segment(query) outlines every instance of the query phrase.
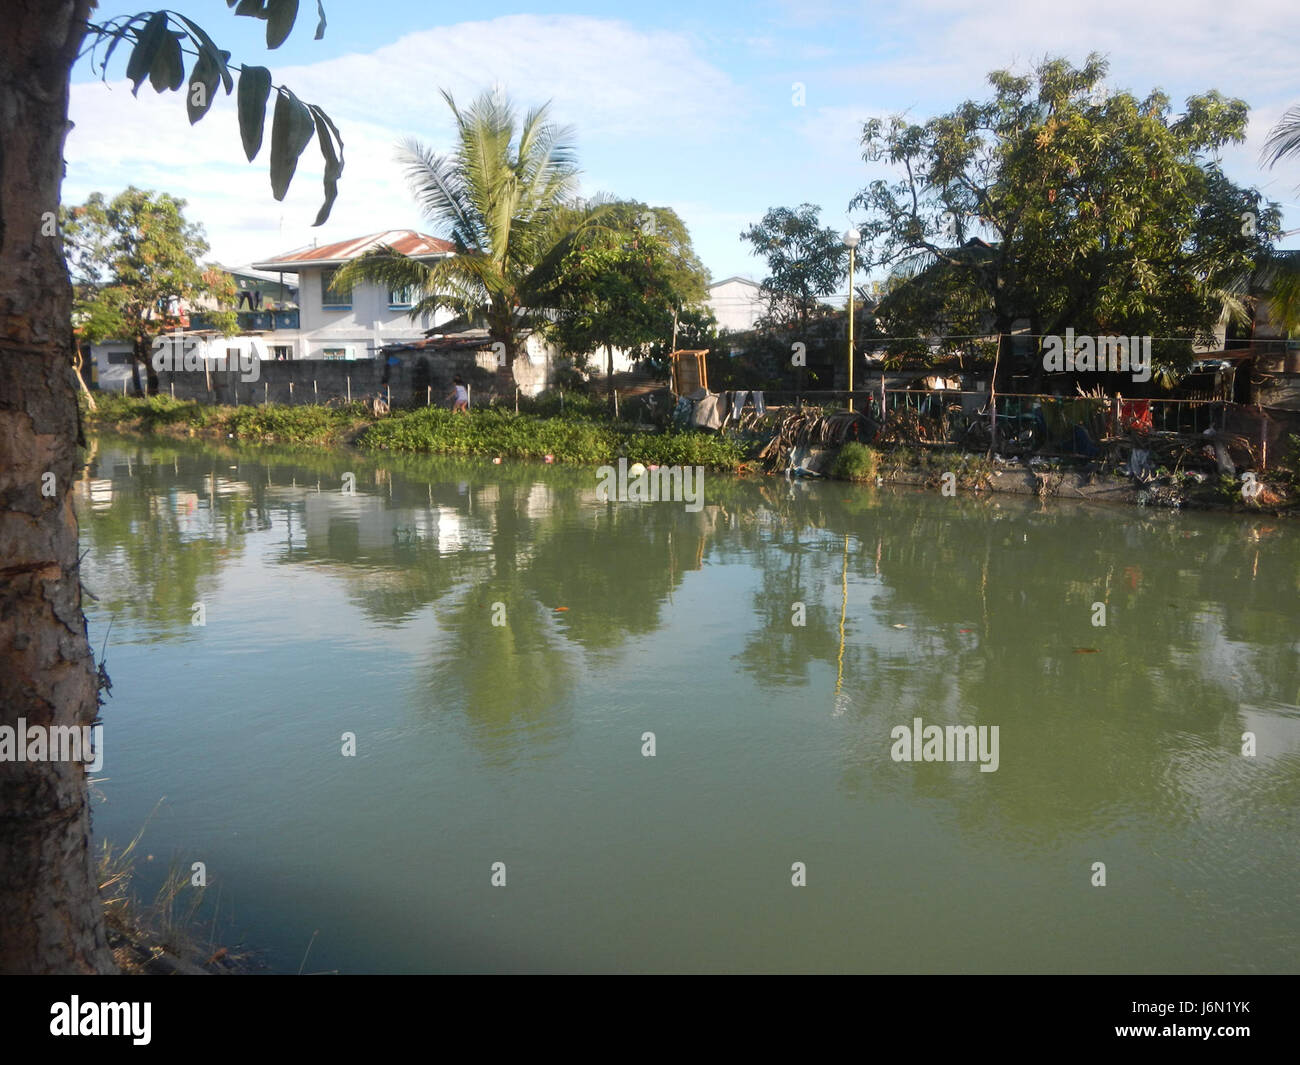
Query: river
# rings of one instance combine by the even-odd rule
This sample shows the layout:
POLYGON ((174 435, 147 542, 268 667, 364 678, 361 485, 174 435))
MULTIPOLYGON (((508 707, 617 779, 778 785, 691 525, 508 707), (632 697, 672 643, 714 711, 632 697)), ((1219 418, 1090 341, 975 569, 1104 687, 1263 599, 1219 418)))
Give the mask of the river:
POLYGON ((1271 518, 1161 512, 707 474, 702 505, 598 501, 593 469, 150 442, 103 436, 77 492, 91 640, 112 679, 94 816, 95 837, 123 844, 145 827, 136 888, 148 897, 168 869, 203 861, 209 885, 201 912, 219 943, 242 942, 277 972, 427 972, 431 971, 1296 972, 1300 949, 1300 529, 1271 518), (995 759, 901 760, 927 726, 973 726, 998 746, 995 759))

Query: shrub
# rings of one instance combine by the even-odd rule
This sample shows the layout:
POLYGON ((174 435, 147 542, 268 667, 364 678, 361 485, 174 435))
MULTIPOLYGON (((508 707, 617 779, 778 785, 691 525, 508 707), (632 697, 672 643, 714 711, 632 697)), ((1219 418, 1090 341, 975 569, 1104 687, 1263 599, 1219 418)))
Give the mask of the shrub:
POLYGON ((879 460, 879 453, 870 447, 856 442, 848 442, 842 447, 831 468, 830 475, 835 478, 852 481, 867 481, 874 482, 878 474, 879 460))

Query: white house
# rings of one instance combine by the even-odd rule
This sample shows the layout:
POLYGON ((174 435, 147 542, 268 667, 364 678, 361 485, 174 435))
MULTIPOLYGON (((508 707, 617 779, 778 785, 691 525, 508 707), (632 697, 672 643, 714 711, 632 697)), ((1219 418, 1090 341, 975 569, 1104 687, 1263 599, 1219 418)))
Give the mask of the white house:
POLYGON ((718 323, 718 328, 736 332, 743 332, 753 329, 757 320, 767 311, 766 302, 762 296, 759 284, 750 279, 738 276, 733 276, 709 285, 707 304, 718 323))
POLYGON ((299 324, 296 330, 276 330, 273 344, 278 347, 291 346, 290 359, 371 359, 385 345, 420 339, 430 330, 451 320, 452 312, 443 310, 423 314, 412 320, 409 313, 416 296, 409 290, 390 290, 366 281, 349 291, 337 291, 330 282, 341 267, 383 244, 419 261, 432 261, 454 255, 454 247, 449 242, 410 230, 398 230, 376 233, 323 246, 308 246, 252 265, 257 270, 279 275, 295 275, 298 290, 299 324))

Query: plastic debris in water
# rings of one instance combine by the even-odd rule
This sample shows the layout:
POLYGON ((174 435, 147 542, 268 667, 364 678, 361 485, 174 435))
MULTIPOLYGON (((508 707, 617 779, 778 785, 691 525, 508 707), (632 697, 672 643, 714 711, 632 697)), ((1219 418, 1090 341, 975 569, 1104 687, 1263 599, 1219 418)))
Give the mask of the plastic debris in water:
POLYGON ((1073 653, 1080 654, 1089 654, 1100 653, 1100 649, 1092 648, 1075 648, 1073 653))
POLYGON ((561 606, 554 608, 554 612, 566 612, 570 609, 566 606, 561 606))

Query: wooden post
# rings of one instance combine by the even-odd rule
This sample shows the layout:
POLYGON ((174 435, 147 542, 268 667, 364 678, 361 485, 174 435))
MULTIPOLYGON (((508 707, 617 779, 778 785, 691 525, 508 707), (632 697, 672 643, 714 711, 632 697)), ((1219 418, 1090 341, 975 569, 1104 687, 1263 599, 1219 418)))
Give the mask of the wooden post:
MULTIPOLYGON (((563 415, 564 407, 564 394, 562 389, 559 390, 560 402, 560 411, 563 415)), ((125 393, 125 384, 124 386, 124 395, 125 393)))
POLYGON ((127 379, 124 378, 122 382, 122 391, 124 396, 128 395, 127 394, 127 379))
POLYGON ((293 403, 293 383, 291 380, 289 383, 289 389, 290 405, 294 404, 293 403))
POLYGON ((346 375, 347 391, 347 401, 350 405, 351 398, 350 375, 346 375))
POLYGON ((467 411, 472 405, 472 386, 467 383, 465 387, 466 387, 467 399, 467 411))
POLYGON ((426 387, 426 406, 431 406, 431 385, 426 387))
POLYGON ((264 381, 264 406, 269 404, 269 382, 264 381))
POLYGON ((174 379, 170 384, 171 398, 175 399, 175 394, 174 379))
POLYGON ((516 385, 515 392, 515 413, 518 414, 519 412, 519 390, 516 385))
POLYGON ((614 414, 616 421, 619 417, 619 413, 618 394, 617 389, 613 389, 614 414))
POLYGON ((313 396, 314 404, 319 404, 318 393, 317 380, 313 378, 313 396))

